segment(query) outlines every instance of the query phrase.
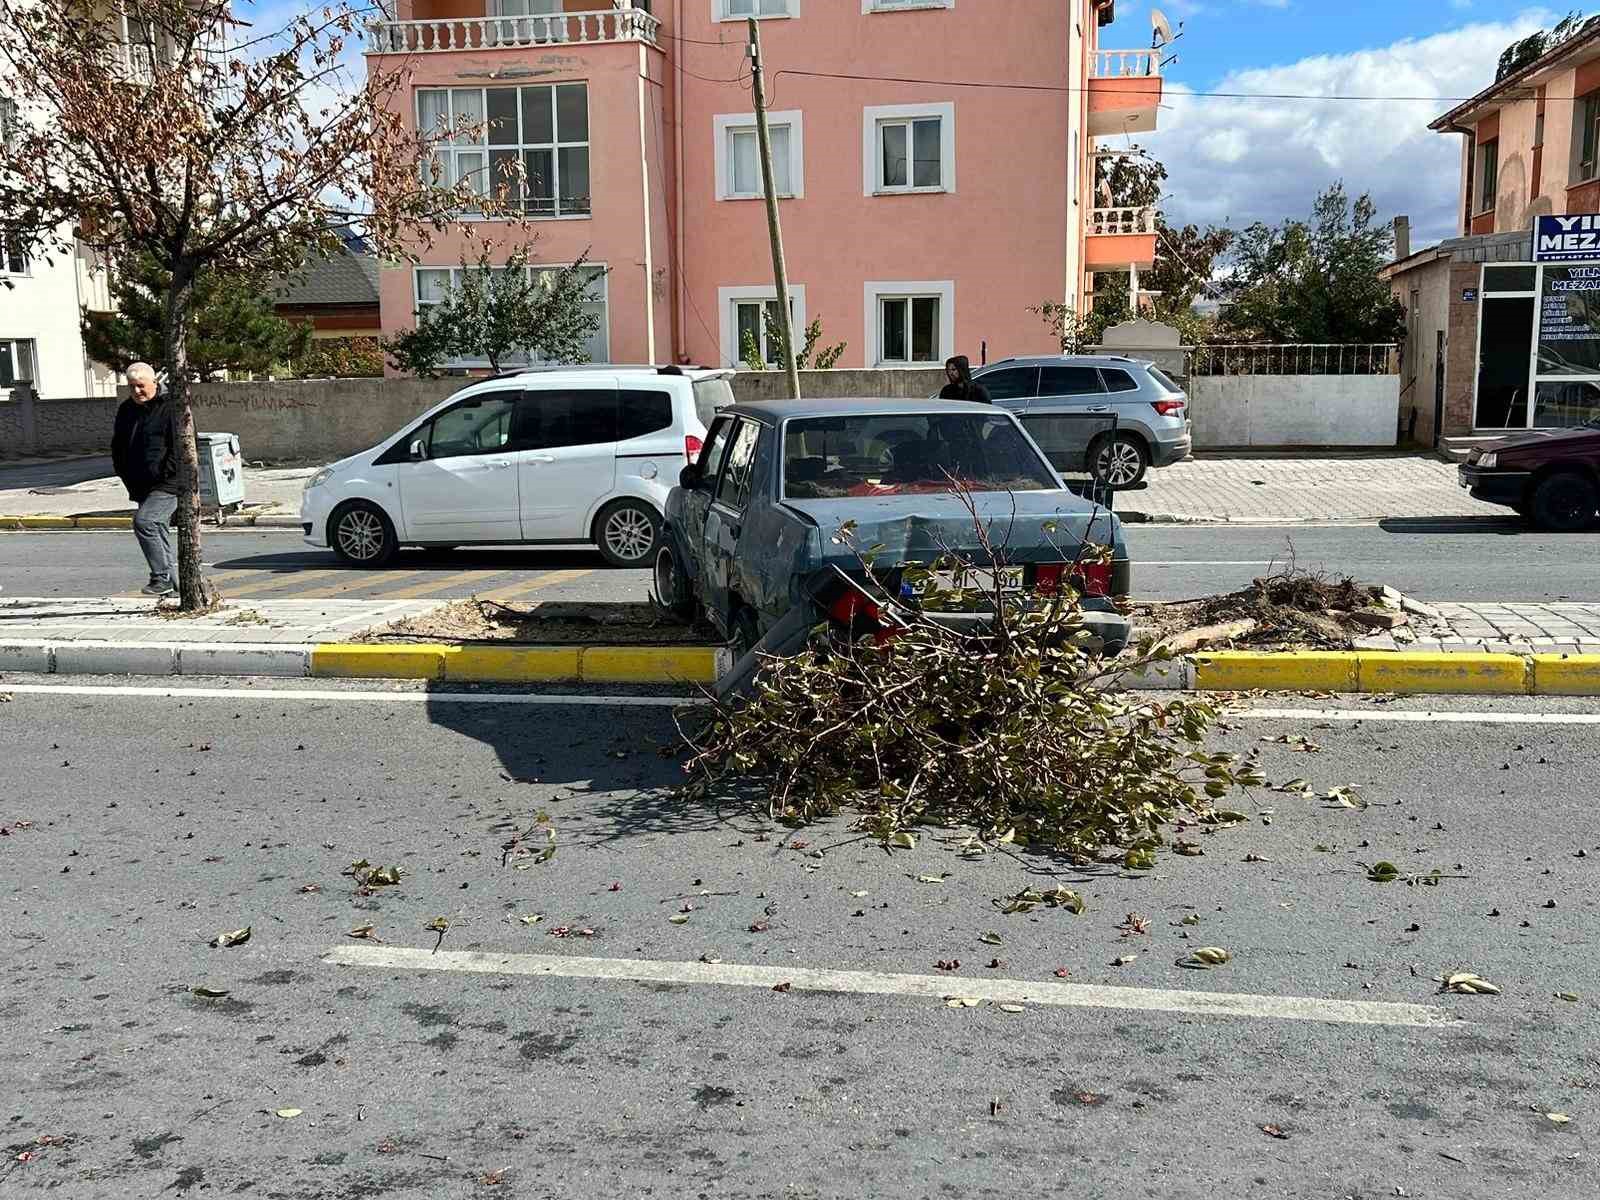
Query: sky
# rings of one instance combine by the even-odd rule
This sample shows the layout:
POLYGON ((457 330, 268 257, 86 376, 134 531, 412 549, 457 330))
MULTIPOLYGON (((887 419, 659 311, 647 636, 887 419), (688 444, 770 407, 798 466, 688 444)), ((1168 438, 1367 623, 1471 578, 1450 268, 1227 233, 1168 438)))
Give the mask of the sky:
MULTIPOLYGON (((1523 5, 1514 0, 1155 0, 1172 24, 1184 21, 1182 36, 1169 48, 1179 59, 1166 68, 1165 102, 1156 133, 1134 137, 1167 166, 1170 176, 1163 208, 1170 222, 1245 225, 1308 215, 1316 193, 1340 178, 1352 194, 1370 192, 1384 221, 1400 213, 1411 217, 1414 250, 1455 235, 1461 136, 1429 132, 1428 122, 1491 83, 1499 55, 1511 41, 1554 23, 1571 5, 1523 5), (1192 95, 1203 92, 1225 92, 1420 97, 1377 101, 1246 100, 1192 95)), ((1120 0, 1114 24, 1101 32, 1103 47, 1148 45, 1150 0, 1120 0)))

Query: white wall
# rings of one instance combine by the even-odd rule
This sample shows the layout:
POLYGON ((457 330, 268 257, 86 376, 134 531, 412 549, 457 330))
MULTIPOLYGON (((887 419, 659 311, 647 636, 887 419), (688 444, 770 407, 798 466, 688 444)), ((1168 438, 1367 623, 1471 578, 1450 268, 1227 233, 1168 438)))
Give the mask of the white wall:
POLYGON ((80 267, 76 254, 57 254, 49 261, 40 253, 30 258, 26 275, 6 275, 0 285, 0 338, 33 339, 37 390, 43 398, 111 394, 115 389, 115 377, 86 365, 80 329, 80 267))
POLYGON ((1192 376, 1187 381, 1195 448, 1298 446, 1345 447, 1393 447, 1397 441, 1400 380, 1398 375, 1294 376, 1254 375, 1192 376))

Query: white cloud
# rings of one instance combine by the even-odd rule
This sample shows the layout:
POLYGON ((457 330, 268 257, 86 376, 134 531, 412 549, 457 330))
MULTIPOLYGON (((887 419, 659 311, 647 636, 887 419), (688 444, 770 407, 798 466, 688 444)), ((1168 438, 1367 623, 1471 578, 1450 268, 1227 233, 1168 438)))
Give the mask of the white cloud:
POLYGON ((1158 133, 1136 138, 1169 167, 1169 195, 1163 206, 1171 221, 1246 224, 1308 215, 1316 192, 1340 177, 1352 193, 1371 192, 1383 217, 1405 212, 1412 218, 1414 246, 1456 234, 1455 207, 1459 183, 1460 137, 1428 131, 1428 122, 1454 105, 1447 98, 1473 96, 1491 82, 1498 56, 1509 43, 1549 23, 1550 12, 1532 8, 1517 16, 1347 54, 1310 57, 1287 65, 1233 72, 1206 90, 1213 92, 1428 97, 1421 101, 1318 101, 1216 98, 1189 95, 1179 79, 1169 79, 1158 133))

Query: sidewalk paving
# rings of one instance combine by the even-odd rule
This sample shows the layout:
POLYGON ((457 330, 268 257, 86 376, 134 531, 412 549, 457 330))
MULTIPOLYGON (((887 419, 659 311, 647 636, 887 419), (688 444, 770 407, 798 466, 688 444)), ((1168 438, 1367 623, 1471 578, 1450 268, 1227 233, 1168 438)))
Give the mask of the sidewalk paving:
MULTIPOLYGON (((21 517, 79 518, 130 517, 135 509, 120 481, 113 475, 109 456, 20 463, 0 463, 0 520, 21 517)), ((289 468, 244 468, 245 502, 239 513, 228 517, 228 522, 268 524, 296 527, 304 481, 318 469, 315 465, 289 468)))
POLYGON ((218 610, 191 617, 180 617, 171 603, 158 608, 154 601, 112 598, 45 598, 0 596, 0 645, 22 642, 94 642, 137 644, 288 644, 297 646, 351 638, 372 627, 425 614, 451 602, 447 599, 381 600, 339 599, 266 599, 225 602, 218 610))
POLYGON ((1509 509, 1476 501, 1458 485, 1456 465, 1431 456, 1398 454, 1295 456, 1210 457, 1203 455, 1147 474, 1147 488, 1118 495, 1114 508, 1126 519, 1160 522, 1261 522, 1368 521, 1380 519, 1486 517, 1516 520, 1509 509))

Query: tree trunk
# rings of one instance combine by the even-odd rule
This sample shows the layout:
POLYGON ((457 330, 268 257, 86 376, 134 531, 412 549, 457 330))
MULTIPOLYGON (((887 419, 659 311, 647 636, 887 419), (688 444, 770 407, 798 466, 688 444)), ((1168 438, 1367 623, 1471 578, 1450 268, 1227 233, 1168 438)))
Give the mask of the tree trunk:
POLYGON ((201 574, 199 466, 194 419, 190 396, 187 342, 187 314, 192 295, 192 283, 174 271, 172 287, 166 298, 164 317, 164 351, 169 393, 177 411, 177 447, 180 489, 177 511, 178 537, 178 578, 181 612, 199 612, 211 604, 211 594, 201 574))

